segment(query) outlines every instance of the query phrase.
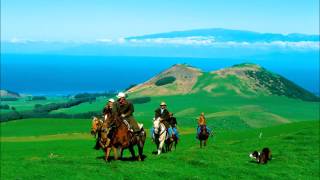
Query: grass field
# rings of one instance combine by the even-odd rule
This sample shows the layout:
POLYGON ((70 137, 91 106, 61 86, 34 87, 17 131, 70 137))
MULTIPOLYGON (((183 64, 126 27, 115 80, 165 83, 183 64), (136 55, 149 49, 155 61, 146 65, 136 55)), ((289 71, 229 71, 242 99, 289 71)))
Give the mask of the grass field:
MULTIPOLYGON (((40 104, 43 105, 51 103, 58 103, 68 101, 68 98, 64 97, 57 96, 55 97, 47 97, 47 99, 45 100, 38 100, 28 101, 28 98, 20 98, 16 101, 1 101, 2 106, 3 105, 7 104, 11 107, 14 107, 18 112, 23 111, 29 110, 33 110, 36 104, 40 104)), ((0 112, 3 113, 11 112, 12 111, 11 109, 7 110, 5 110, 1 109, 0 112)))
MULTIPOLYGON (((161 101, 165 101, 168 105, 168 110, 174 113, 182 127, 194 127, 196 124, 196 119, 201 112, 205 112, 207 118, 210 126, 222 129, 256 128, 267 127, 271 125, 276 125, 285 123, 302 121, 307 120, 319 120, 319 102, 308 102, 300 100, 277 96, 264 96, 248 98, 235 95, 221 96, 213 96, 203 92, 202 93, 174 96, 162 96, 152 97, 150 102, 142 104, 135 104, 135 116, 138 121, 144 123, 147 127, 151 126, 152 119, 154 115, 154 110, 158 107, 161 101)), ((73 114, 82 113, 90 111, 100 112, 109 98, 102 98, 102 97, 91 103, 84 103, 73 107, 56 110, 51 112, 52 114, 59 113, 73 114)), ((131 98, 136 98, 135 94, 128 97, 131 98)))
MULTIPOLYGON (((24 120, 1 123, 1 179, 105 179, 109 178, 120 179, 228 179, 319 179, 319 121, 305 121, 279 125, 265 128, 236 130, 216 130, 215 136, 209 139, 209 143, 207 147, 200 149, 194 133, 194 129, 190 127, 182 128, 181 142, 175 151, 157 156, 151 154, 155 147, 151 142, 149 134, 146 142, 144 152, 146 158, 144 162, 119 161, 103 162, 103 151, 92 150, 95 140, 89 134, 90 120, 50 119, 28 119, 24 120), (273 160, 266 165, 259 165, 250 161, 248 153, 254 150, 260 150, 266 146, 273 150, 273 160), (258 136, 262 133, 261 140, 258 136)), ((130 157, 127 150, 124 157, 130 157)))
MULTIPOLYGON (((151 125, 155 110, 161 101, 167 101, 169 111, 173 112, 177 118, 179 129, 181 133, 181 141, 176 151, 156 156, 151 153, 155 150, 155 146, 151 141, 149 134, 145 145, 144 153, 146 157, 145 162, 118 161, 104 162, 104 152, 94 150, 95 139, 89 135, 91 119, 25 119, 0 123, 1 131, 1 179, 105 179, 109 178, 120 179, 241 179, 319 179, 319 102, 309 102, 277 96, 262 96, 248 98, 230 94, 226 96, 213 96, 204 92, 195 94, 172 96, 163 96, 151 97, 151 101, 143 104, 135 104, 135 116, 138 121, 143 123, 148 133, 151 125), (206 114, 208 126, 215 130, 215 136, 210 138, 207 148, 200 149, 195 136, 196 119, 202 111, 206 114), (273 152, 273 160, 266 165, 259 165, 251 161, 248 156, 249 152, 261 149, 268 146, 273 152)), ((54 111, 50 113, 59 113, 74 114, 92 111, 100 111, 108 99, 100 97, 96 101, 54 111)), ((14 105, 22 109, 27 109, 35 106, 20 100, 14 105)), ((44 103, 67 100, 61 97, 57 99, 50 99, 44 103)), ((125 157, 130 157, 129 153, 125 150, 125 157)), ((134 94, 128 98, 136 98, 134 94)))
POLYGON ((74 114, 87 112, 90 111, 96 112, 97 111, 102 111, 102 110, 104 106, 107 102, 109 98, 107 97, 98 97, 95 101, 91 102, 86 102, 79 105, 68 108, 65 108, 52 111, 51 113, 55 114, 56 113, 74 114))

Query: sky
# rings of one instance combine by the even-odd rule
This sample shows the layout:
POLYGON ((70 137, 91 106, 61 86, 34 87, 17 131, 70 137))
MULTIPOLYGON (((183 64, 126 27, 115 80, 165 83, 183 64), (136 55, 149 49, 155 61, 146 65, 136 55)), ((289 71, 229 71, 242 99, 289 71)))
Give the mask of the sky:
POLYGON ((223 28, 287 34, 292 33, 319 34, 319 0, 209 0, 152 0, 76 0, 1 0, 1 41, 8 41, 17 39, 41 41, 94 41, 100 39, 115 39, 123 37, 134 36, 156 33, 184 30, 208 28, 223 28))

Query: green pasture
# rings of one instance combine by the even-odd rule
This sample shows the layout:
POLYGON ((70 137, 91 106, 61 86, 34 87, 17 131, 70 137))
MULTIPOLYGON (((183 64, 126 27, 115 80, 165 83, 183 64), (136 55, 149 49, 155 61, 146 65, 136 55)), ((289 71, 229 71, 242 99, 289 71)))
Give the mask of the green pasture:
MULTIPOLYGON (((213 96, 207 93, 203 92, 202 93, 173 96, 163 96, 151 97, 151 101, 143 104, 135 104, 135 110, 134 115, 139 122, 143 123, 149 128, 152 124, 152 119, 154 115, 154 110, 159 107, 160 101, 165 101, 168 105, 168 109, 177 117, 179 125, 182 127, 196 127, 196 119, 202 111, 204 112, 210 126, 222 129, 239 129, 267 127, 271 125, 275 125, 292 122, 307 120, 319 120, 319 102, 310 102, 279 96, 259 96, 247 98, 235 95, 221 96, 213 96)), ((91 103, 87 102, 70 108, 65 108, 57 110, 51 112, 51 114, 57 113, 74 114, 83 113, 91 111, 96 112, 101 112, 108 98, 98 98, 97 100, 91 103)), ((128 98, 136 98, 136 94, 131 94, 128 98)))
POLYGON ((194 128, 181 127, 181 139, 180 143, 175 151, 158 156, 151 154, 156 146, 151 142, 149 133, 145 145, 144 153, 146 157, 144 162, 130 161, 128 151, 125 151, 125 160, 108 162, 103 161, 104 152, 92 149, 96 139, 89 135, 90 125, 90 120, 50 119, 27 119, 16 121, 0 123, 1 131, 1 179, 130 179, 319 179, 319 121, 307 121, 295 122, 263 128, 241 128, 237 130, 230 130, 216 129, 214 136, 209 139, 207 147, 200 149, 198 142, 195 138, 194 128), (248 156, 249 152, 262 149, 264 147, 270 147, 273 153, 273 158, 267 165, 260 165, 251 161, 248 156))
POLYGON ((16 101, 1 101, 2 106, 3 105, 7 104, 10 106, 10 110, 5 110, 1 109, 0 112, 3 113, 11 112, 12 111, 11 107, 14 107, 16 111, 20 112, 21 111, 33 110, 36 104, 40 104, 43 105, 51 103, 59 103, 64 102, 69 100, 69 98, 57 96, 55 97, 47 97, 47 99, 45 100, 34 100, 30 101, 27 97, 23 98, 20 98, 16 101))

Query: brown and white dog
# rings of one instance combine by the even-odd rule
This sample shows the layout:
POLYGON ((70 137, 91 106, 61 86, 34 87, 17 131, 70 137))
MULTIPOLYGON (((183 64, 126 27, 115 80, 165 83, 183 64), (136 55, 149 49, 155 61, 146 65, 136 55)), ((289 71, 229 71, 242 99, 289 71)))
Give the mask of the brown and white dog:
POLYGON ((267 148, 263 148, 263 149, 260 153, 257 151, 255 151, 250 154, 249 153, 249 157, 253 159, 258 163, 262 164, 266 164, 270 159, 271 161, 272 156, 271 151, 270 149, 266 147, 267 148))

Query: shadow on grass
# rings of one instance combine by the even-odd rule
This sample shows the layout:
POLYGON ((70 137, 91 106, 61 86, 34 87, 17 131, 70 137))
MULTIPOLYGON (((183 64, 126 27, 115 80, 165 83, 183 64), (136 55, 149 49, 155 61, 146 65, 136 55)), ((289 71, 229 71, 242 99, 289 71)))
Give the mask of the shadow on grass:
MULTIPOLYGON (((114 156, 109 156, 108 162, 116 161, 120 160, 118 161, 133 162, 138 161, 138 157, 136 156, 135 158, 129 157, 124 157, 120 158, 117 160, 115 160, 114 156)), ((105 156, 100 156, 96 157, 96 159, 100 159, 105 160, 105 156)), ((148 157, 144 155, 143 155, 142 157, 142 161, 143 161, 148 157)))

